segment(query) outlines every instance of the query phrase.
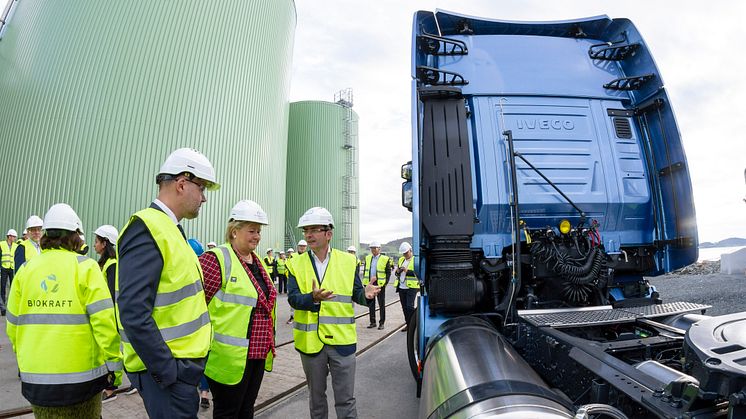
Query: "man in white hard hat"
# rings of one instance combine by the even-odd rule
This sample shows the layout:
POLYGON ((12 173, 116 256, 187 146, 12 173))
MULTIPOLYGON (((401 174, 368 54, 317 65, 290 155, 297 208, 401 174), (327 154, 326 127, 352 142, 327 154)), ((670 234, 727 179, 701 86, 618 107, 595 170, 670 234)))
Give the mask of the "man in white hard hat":
POLYGON ((263 260, 263 264, 265 269, 273 283, 277 283, 277 260, 274 256, 273 248, 268 248, 266 251, 266 256, 263 260))
POLYGON ((300 255, 301 255, 306 252, 307 248, 307 244, 306 240, 302 239, 297 243, 297 254, 300 255))
POLYGON ((326 394, 327 374, 331 374, 334 394, 336 415, 340 418, 357 418, 356 401, 354 395, 355 357, 357 338, 353 302, 365 306, 381 289, 373 284, 363 287, 357 272, 355 258, 345 252, 331 248, 330 244, 333 234, 334 221, 328 210, 320 207, 313 207, 300 216, 298 227, 302 229, 311 251, 305 254, 296 256, 289 271, 288 286, 288 302, 295 308, 294 345, 300 356, 308 384, 310 396, 309 405, 311 418, 328 418, 328 408, 326 394))
POLYGON ((415 260, 413 254, 412 246, 407 242, 402 242, 399 248, 399 253, 402 254, 397 263, 397 268, 395 272, 396 278, 394 282, 394 286, 399 296, 405 320, 405 326, 401 331, 407 331, 407 325, 409 320, 415 311, 415 302, 419 288, 419 281, 415 273, 415 260))
POLYGON ((14 254, 18 246, 15 242, 17 238, 17 232, 13 229, 9 229, 6 235, 6 241, 0 241, 1 262, 0 263, 0 315, 4 316, 6 312, 6 286, 9 288, 12 282, 14 274, 14 254))
POLYGON ((14 254, 14 263, 15 273, 18 273, 23 266, 27 261, 41 253, 40 242, 42 234, 42 229, 43 221, 38 215, 32 215, 27 219, 26 226, 26 230, 28 235, 28 239, 23 241, 17 248, 14 254))
MULTIPOLYGON (((385 288, 391 273, 392 265, 389 257, 381 254, 381 247, 380 243, 376 241, 372 241, 369 246, 371 253, 366 256, 363 271, 363 284, 371 283, 379 286, 381 290, 377 297, 378 304, 380 307, 380 316, 378 326, 378 330, 383 330, 386 317, 385 292, 385 288)), ((376 301, 374 300, 369 305, 369 313, 370 323, 367 328, 376 328, 376 301)))
POLYGON ((355 256, 357 261, 358 274, 360 274, 360 272, 359 271, 362 265, 362 261, 357 258, 356 247, 353 245, 352 245, 347 248, 347 252, 355 256))
POLYGON ((166 158, 155 179, 158 186, 158 196, 149 207, 135 213, 120 233, 118 244, 117 308, 123 345, 124 365, 132 384, 142 396, 147 413, 151 418, 176 418, 197 417, 200 401, 196 388, 203 373, 211 339, 210 321, 202 285, 203 279, 197 256, 188 243, 180 221, 197 217, 202 204, 206 202, 205 190, 213 191, 219 188, 213 166, 205 156, 193 149, 183 148, 174 151, 166 158))
POLYGON ((278 294, 287 293, 287 261, 285 252, 281 250, 279 253, 279 257, 276 261, 277 265, 277 280, 278 294))

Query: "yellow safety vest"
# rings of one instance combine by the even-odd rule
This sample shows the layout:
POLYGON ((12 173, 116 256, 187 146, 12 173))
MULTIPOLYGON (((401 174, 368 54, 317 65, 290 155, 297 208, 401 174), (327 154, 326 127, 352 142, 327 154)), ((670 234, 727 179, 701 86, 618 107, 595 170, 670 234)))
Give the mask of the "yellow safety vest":
POLYGON ((122 368, 122 358, 119 349, 120 341, 114 317, 114 306, 105 281, 96 263, 91 259, 63 249, 50 249, 30 262, 21 270, 12 283, 7 310, 7 332, 16 354, 22 382, 31 384, 62 385, 88 382, 122 368))
MULTIPOLYGON (((377 286, 383 286, 387 280, 386 275, 386 266, 390 261, 389 257, 381 254, 379 256, 377 261, 376 272, 377 286)), ((373 256, 370 254, 365 257, 365 264, 364 273, 362 281, 363 285, 368 285, 370 276, 370 267, 373 256)))
POLYGON ((266 272, 271 276, 274 272, 274 268, 273 263, 275 259, 273 258, 264 258, 262 262, 266 272))
POLYGON ((296 309, 294 315, 294 325, 293 332, 295 349, 305 354, 314 354, 320 352, 325 344, 330 345, 349 345, 357 342, 356 328, 352 297, 356 266, 355 257, 345 252, 334 249, 328 256, 330 259, 323 279, 319 281, 314 270, 311 260, 311 255, 305 255, 293 261, 294 274, 301 294, 311 293, 315 282, 317 288, 323 282, 323 288, 333 291, 337 298, 321 302, 319 312, 314 312, 296 309))
POLYGON ((14 242, 9 246, 6 239, 5 240, 0 241, 0 251, 2 252, 2 256, 0 264, 2 268, 9 269, 14 269, 14 256, 18 245, 14 242))
POLYGON ((278 274, 283 275, 287 274, 286 273, 287 269, 286 270, 287 259, 283 259, 281 258, 277 260, 277 262, 278 274))
MULTIPOLYGON (((182 235, 173 220, 163 212, 153 208, 147 208, 134 214, 120 234, 120 238, 135 218, 142 220, 151 234, 161 254, 164 265, 161 274, 154 305, 152 316, 166 344, 171 351, 174 358, 202 358, 206 356, 210 347, 211 333, 210 321, 202 285, 203 279, 202 270, 196 255, 182 235)), ((117 303, 117 320, 124 350, 124 367, 129 372, 146 371, 146 367, 129 342, 120 320, 119 306, 117 303)), ((117 264, 117 273, 115 285, 116 293, 119 293, 119 264, 117 264)), ((117 261, 119 258, 119 246, 117 246, 117 261)))
MULTIPOLYGON (((241 264, 230 244, 225 244, 207 251, 215 254, 219 263, 222 275, 221 287, 211 300, 208 306, 214 333, 205 371, 205 375, 220 383, 228 385, 234 385, 240 382, 244 373, 249 346, 248 329, 253 311, 257 304, 258 292, 254 286, 248 274, 241 264)), ((269 350, 265 362, 265 371, 272 371, 273 355, 269 350)), ((273 322, 273 328, 276 327, 276 304, 272 310, 271 315, 273 322)), ((257 281, 264 281, 264 278, 256 278, 257 281)))
POLYGON ((104 264, 102 268, 103 269, 101 269, 105 279, 106 279, 106 273, 109 267, 117 263, 117 259, 115 258, 109 258, 104 264))
MULTIPOLYGON (((419 281, 414 270, 415 268, 415 260, 413 255, 408 264, 407 271, 405 277, 405 283, 408 289, 419 289, 419 281)), ((399 258, 397 266, 401 267, 406 259, 403 256, 399 258)), ((394 282, 394 287, 397 288, 399 284, 399 275, 396 275, 396 278, 394 282)))
POLYGON ((24 240, 20 245, 24 247, 25 257, 25 262, 27 262, 32 258, 40 254, 42 249, 35 247, 33 243, 30 239, 28 240, 24 240))

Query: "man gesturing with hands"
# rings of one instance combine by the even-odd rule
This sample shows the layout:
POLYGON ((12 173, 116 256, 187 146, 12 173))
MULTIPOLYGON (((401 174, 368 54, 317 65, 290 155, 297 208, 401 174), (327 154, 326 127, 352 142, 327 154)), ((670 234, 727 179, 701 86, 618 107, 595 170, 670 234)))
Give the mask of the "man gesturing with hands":
POLYGON ((315 207, 305 212, 298 223, 311 250, 295 258, 292 264, 288 264, 288 301, 295 310, 295 320, 293 326, 295 348, 300 354, 310 393, 309 406, 311 418, 328 418, 326 387, 327 374, 331 373, 337 418, 356 418, 357 414, 354 393, 355 357, 357 338, 353 302, 366 306, 380 291, 380 287, 370 284, 364 287, 358 275, 357 260, 353 255, 330 247, 334 225, 332 215, 325 208, 315 207))

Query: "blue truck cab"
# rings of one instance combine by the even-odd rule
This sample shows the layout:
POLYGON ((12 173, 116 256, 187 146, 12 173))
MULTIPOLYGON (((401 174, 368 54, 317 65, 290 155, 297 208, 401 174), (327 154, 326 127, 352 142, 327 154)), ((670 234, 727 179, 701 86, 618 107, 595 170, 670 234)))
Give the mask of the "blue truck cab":
POLYGON ((518 306, 578 306, 652 296, 652 289, 642 280, 643 276, 658 275, 693 263, 697 258, 697 231, 689 170, 676 121, 662 77, 644 40, 630 20, 603 16, 556 22, 515 22, 484 19, 442 11, 422 11, 415 14, 412 43, 412 67, 413 161, 402 170, 410 178, 403 188, 413 215, 415 249, 431 303, 443 311, 479 310, 480 301, 508 292, 505 282, 520 280, 524 285, 534 282, 531 299, 518 295, 518 306), (470 301, 453 301, 451 281, 443 277, 455 272, 458 263, 466 270, 477 271, 462 292, 470 301), (481 267, 488 265, 493 269, 503 263, 502 274, 494 290, 481 267), (444 251, 460 260, 444 268, 444 251), (571 280, 583 285, 562 287, 550 282, 571 280), (522 273, 517 279, 513 265, 522 273), (432 264, 445 269, 427 269, 432 264))

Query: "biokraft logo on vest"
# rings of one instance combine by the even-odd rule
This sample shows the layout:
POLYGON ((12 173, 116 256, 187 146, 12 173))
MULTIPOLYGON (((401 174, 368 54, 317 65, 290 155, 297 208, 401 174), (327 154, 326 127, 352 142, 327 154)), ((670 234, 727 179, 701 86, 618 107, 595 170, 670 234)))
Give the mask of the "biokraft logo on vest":
MULTIPOLYGON (((27 301, 28 307, 71 307, 73 301, 69 299, 62 300, 60 299, 48 298, 46 299, 28 299, 27 301)), ((52 274, 41 280, 40 285, 41 289, 48 295, 57 293, 60 288, 60 284, 55 274, 52 274)))

